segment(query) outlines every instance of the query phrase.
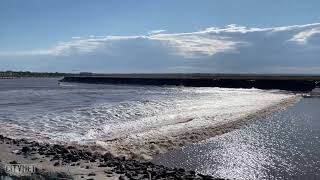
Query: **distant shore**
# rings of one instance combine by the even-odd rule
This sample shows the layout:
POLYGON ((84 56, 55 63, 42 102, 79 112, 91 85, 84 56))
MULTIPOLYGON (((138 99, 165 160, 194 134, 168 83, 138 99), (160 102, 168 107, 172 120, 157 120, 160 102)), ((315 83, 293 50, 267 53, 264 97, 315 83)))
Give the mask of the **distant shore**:
POLYGON ((59 79, 63 78, 63 76, 59 77, 59 76, 55 77, 0 77, 0 79, 9 79, 7 80, 14 79, 38 79, 43 78, 41 79, 46 78, 59 78, 59 79))
POLYGON ((71 75, 73 75, 69 73, 65 73, 53 72, 55 73, 47 72, 38 72, 20 71, 0 71, 0 79, 7 79, 24 78, 61 78, 65 76, 71 75))

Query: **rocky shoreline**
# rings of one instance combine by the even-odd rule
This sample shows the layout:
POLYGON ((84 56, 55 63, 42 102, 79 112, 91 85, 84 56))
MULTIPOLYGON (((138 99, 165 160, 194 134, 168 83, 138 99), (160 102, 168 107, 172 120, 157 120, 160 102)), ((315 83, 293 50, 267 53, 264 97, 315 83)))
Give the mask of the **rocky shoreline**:
MULTIPOLYGON (((93 152, 84 148, 73 146, 68 146, 56 144, 40 143, 23 139, 13 139, 0 135, 0 164, 0 178, 8 175, 4 168, 4 164, 33 164, 37 165, 33 177, 37 179, 118 179, 122 180, 131 179, 133 180, 144 179, 217 179, 210 176, 197 173, 194 171, 189 171, 179 168, 170 168, 160 165, 156 165, 150 162, 144 161, 130 160, 123 157, 115 157, 109 153, 103 153, 93 152)), ((21 177, 9 176, 13 179, 21 179, 21 177)))

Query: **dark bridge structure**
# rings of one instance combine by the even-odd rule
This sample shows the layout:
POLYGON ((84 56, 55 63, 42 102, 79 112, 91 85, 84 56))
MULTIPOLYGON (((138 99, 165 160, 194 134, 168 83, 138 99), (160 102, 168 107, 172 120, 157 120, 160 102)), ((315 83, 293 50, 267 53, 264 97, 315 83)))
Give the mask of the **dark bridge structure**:
POLYGON ((262 74, 81 74, 77 75, 67 76, 60 81, 65 82, 87 83, 102 84, 120 84, 143 85, 151 85, 162 86, 169 85, 180 86, 203 87, 212 87, 235 88, 246 88, 269 89, 275 89, 302 92, 308 92, 320 86, 320 75, 302 75, 262 74))

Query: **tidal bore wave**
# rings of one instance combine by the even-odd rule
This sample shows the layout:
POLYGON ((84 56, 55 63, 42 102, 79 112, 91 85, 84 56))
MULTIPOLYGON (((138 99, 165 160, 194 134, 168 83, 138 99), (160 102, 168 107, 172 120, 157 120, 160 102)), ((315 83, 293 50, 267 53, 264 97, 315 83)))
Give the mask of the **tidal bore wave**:
POLYGON ((69 85, 26 89, 26 88, 9 88, 0 91, 1 102, 0 107, 0 129, 5 135, 10 137, 35 139, 41 141, 71 143, 76 144, 98 146, 103 150, 108 151, 116 155, 124 155, 130 157, 147 159, 156 154, 191 143, 200 141, 225 132, 237 127, 247 119, 287 106, 295 102, 299 96, 277 91, 266 91, 255 89, 200 88, 182 87, 160 87, 97 85, 82 85, 73 84, 69 85))

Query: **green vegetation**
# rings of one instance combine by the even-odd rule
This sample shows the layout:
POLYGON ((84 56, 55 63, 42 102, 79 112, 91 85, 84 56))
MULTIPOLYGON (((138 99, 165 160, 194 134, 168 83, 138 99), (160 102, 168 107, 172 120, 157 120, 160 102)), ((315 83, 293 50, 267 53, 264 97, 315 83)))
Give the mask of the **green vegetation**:
POLYGON ((0 79, 3 78, 17 78, 34 77, 63 77, 71 74, 68 73, 62 73, 54 72, 56 73, 42 72, 38 72, 20 71, 0 71, 0 79))

